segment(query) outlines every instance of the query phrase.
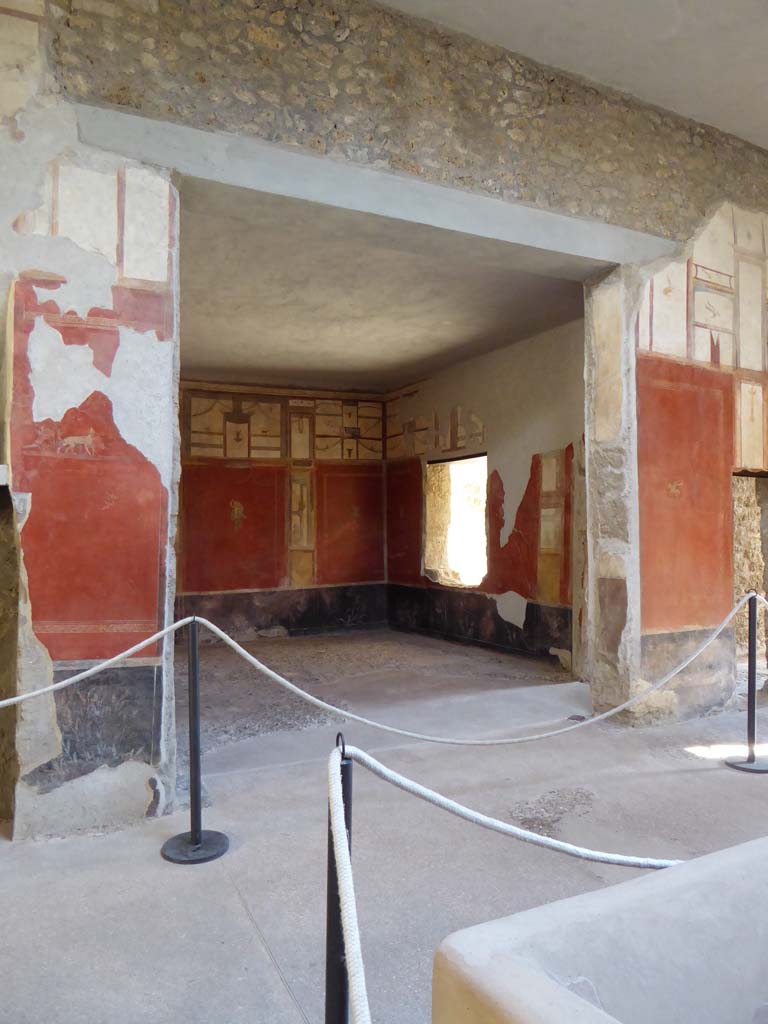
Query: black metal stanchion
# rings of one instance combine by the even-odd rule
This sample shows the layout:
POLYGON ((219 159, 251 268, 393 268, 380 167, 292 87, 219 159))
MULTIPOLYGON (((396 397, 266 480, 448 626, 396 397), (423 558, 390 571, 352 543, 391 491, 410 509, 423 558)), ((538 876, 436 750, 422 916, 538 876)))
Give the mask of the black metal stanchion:
POLYGON ((748 697, 747 720, 747 739, 748 753, 746 759, 738 758, 728 758, 725 762, 728 766, 738 770, 756 773, 768 773, 768 758, 757 758, 755 753, 756 733, 756 674, 757 652, 757 597, 752 595, 748 601, 749 631, 748 662, 748 697))
POLYGON ((189 753, 190 811, 190 831, 175 836, 166 841, 161 850, 163 858, 174 863, 185 864, 202 863, 214 860, 223 855, 229 847, 228 837, 221 832, 202 829, 202 782, 201 759, 200 717, 199 642, 199 624, 194 619, 188 626, 189 753))
MULTIPOLYGON (((348 1024, 349 1016, 348 982, 337 872, 329 813, 328 836, 327 881, 326 962, 325 993, 325 1024, 348 1024)), ((347 841, 351 852, 352 778, 353 762, 345 756, 343 735, 339 734, 336 739, 342 750, 341 775, 347 841)))

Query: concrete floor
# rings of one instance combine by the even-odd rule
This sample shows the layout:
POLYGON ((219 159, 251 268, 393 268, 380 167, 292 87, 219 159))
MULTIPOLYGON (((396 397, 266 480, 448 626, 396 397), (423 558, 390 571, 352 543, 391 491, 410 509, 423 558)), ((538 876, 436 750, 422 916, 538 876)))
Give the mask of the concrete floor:
MULTIPOLYGON (((120 833, 0 846, 0 879, 3 884, 0 1022, 77 1024, 289 1024, 322 1021, 326 834, 325 760, 339 725, 315 720, 241 675, 226 651, 209 646, 202 657, 209 702, 218 687, 250 725, 230 731, 232 718, 207 706, 205 777, 212 804, 205 812, 205 825, 228 832, 233 848, 220 862, 185 868, 164 863, 158 853, 164 839, 187 826, 183 813, 141 824, 120 833), (271 732, 258 732, 255 716, 264 709, 271 732)), ((345 736, 404 773, 490 814, 581 844, 634 854, 688 858, 763 834, 768 776, 750 777, 721 767, 719 744, 739 743, 745 730, 741 701, 730 711, 691 722, 636 730, 604 723, 546 742, 507 748, 456 748, 406 741, 347 723, 345 736)), ((356 882, 373 1017, 380 1024, 425 1024, 429 1019, 431 957, 440 939, 457 928, 626 879, 634 872, 574 860, 471 827, 394 790, 356 768, 353 835, 356 882)), ((549 665, 424 638, 381 633, 258 643, 253 650, 324 697, 411 729, 482 736, 504 734, 528 723, 588 713, 588 689, 549 665)), ((761 706, 759 729, 768 733, 768 707, 761 706)))

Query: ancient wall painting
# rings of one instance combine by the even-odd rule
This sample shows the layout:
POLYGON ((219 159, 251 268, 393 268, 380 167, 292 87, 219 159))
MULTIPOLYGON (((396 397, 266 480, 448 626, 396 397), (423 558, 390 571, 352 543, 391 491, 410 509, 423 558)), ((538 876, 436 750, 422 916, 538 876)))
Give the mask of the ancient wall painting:
POLYGON ((163 290, 171 279, 171 266, 175 204, 170 182, 152 169, 130 164, 108 169, 72 158, 59 157, 48 164, 41 206, 20 213, 13 222, 17 233, 69 238, 81 249, 104 257, 117 268, 118 283, 163 290))
POLYGON ((9 322, 14 354, 10 420, 10 467, 14 494, 27 496, 30 512, 23 531, 24 558, 28 573, 33 627, 55 661, 107 657, 156 629, 161 617, 169 489, 172 476, 174 418, 173 379, 175 322, 171 268, 174 239, 175 200, 168 180, 155 170, 111 162, 103 157, 59 157, 48 164, 39 207, 18 213, 12 226, 17 233, 67 238, 81 250, 99 258, 100 275, 71 281, 65 268, 23 271, 13 287, 9 322), (143 193, 153 196, 150 211, 143 193), (128 275, 125 255, 132 252, 128 275))
POLYGON ((387 459, 425 455, 436 450, 445 454, 460 453, 467 449, 476 450, 485 444, 485 427, 481 418, 471 410, 458 404, 452 407, 446 420, 442 422, 436 409, 428 415, 418 414, 410 418, 403 416, 401 399, 395 398, 386 402, 387 459))
POLYGON ((383 479, 382 402, 372 398, 312 396, 275 391, 188 386, 183 389, 182 439, 184 456, 182 497, 185 527, 183 563, 186 571, 180 588, 187 592, 212 581, 197 563, 207 556, 210 544, 197 542, 197 531, 203 528, 189 505, 208 501, 206 480, 209 466, 211 482, 219 479, 215 467, 252 467, 251 488, 263 473, 266 481, 272 480, 266 460, 278 460, 285 471, 286 488, 273 492, 273 500, 283 505, 284 534, 275 539, 279 557, 263 570, 249 558, 242 559, 242 537, 250 536, 255 514, 238 496, 229 496, 227 529, 218 539, 227 546, 227 556, 215 581, 217 589, 300 589, 330 583, 356 583, 356 566, 376 580, 374 550, 379 544, 383 559, 383 511, 374 515, 369 532, 354 521, 374 504, 383 479), (326 505, 321 524, 318 519, 318 475, 321 467, 335 468, 331 476, 322 476, 326 505), (332 510, 327 503, 334 495, 346 503, 332 510), (363 474, 355 474, 356 465, 375 464, 363 474))
POLYGON ((171 477, 173 345, 159 340, 165 320, 155 321, 155 303, 142 304, 139 289, 132 300, 132 320, 127 324, 116 310, 98 309, 80 317, 61 310, 54 298, 67 279, 28 271, 13 286, 11 321, 14 355, 10 440, 11 481, 15 492, 32 496, 23 538, 34 629, 55 661, 107 657, 156 629, 161 616, 159 580, 164 579, 168 489, 171 477), (137 388, 151 415, 140 406, 137 388))
POLYGON ((309 462, 317 460, 380 461, 383 456, 382 425, 382 402, 375 401, 311 398, 264 394, 249 396, 241 393, 185 388, 185 407, 183 423, 183 449, 186 455, 199 458, 249 459, 253 460, 286 458, 309 462), (238 429, 234 424, 241 424, 240 441, 236 440, 238 429), (247 432, 247 452, 244 438, 247 432))
POLYGON ((768 469, 766 437, 766 357, 768 298, 768 216, 724 203, 694 240, 688 260, 673 262, 653 276, 646 284, 635 323, 636 344, 640 353, 727 371, 731 376, 735 409, 732 443, 732 468, 755 471, 768 469))

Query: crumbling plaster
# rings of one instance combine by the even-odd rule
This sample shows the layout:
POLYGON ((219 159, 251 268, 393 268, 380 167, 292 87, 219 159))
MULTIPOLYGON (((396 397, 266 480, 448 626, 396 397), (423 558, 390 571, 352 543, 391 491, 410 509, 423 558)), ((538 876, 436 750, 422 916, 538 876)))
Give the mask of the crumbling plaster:
MULTIPOLYGON (((0 13, 0 176, 5 184, 0 194, 0 276, 4 309, 14 278, 28 270, 66 277, 60 288, 37 295, 40 300, 53 298, 62 312, 72 311, 84 318, 93 307, 112 307, 112 286, 119 282, 115 254, 100 251, 104 233, 94 221, 87 227, 93 195, 80 188, 80 212, 68 211, 81 226, 77 242, 65 236, 67 219, 59 220, 57 236, 41 228, 32 213, 50 203, 50 170, 53 160, 100 175, 126 168, 126 160, 79 143, 74 108, 60 97, 38 45, 45 32, 43 3, 36 0, 13 0, 0 13), (20 32, 26 45, 15 43, 20 32)), ((163 611, 166 622, 173 618, 174 538, 179 454, 177 407, 179 370, 177 329, 163 344, 154 336, 123 327, 111 378, 95 369, 89 348, 64 345, 59 333, 38 318, 34 331, 32 380, 36 417, 58 419, 96 389, 109 395, 122 436, 155 464, 169 493, 166 550, 166 588, 163 611)), ((175 770, 175 734, 173 710, 172 642, 163 654, 165 695, 159 766, 127 761, 113 768, 105 767, 43 795, 21 781, 16 788, 14 835, 21 837, 118 824, 144 814, 151 804, 158 813, 172 800, 175 770)), ((9 384, 13 337, 7 333, 4 348, 5 375, 4 461, 11 464, 11 484, 20 554, 16 692, 22 693, 53 681, 53 665, 45 647, 36 636, 24 562, 24 525, 30 513, 32 495, 14 488, 9 432, 9 384)), ((20 705, 15 743, 20 776, 61 754, 61 741, 52 694, 20 705)), ((153 181, 167 181, 169 174, 127 163, 153 181)), ((177 296, 178 266, 172 253, 172 284, 177 296)), ((70 190, 76 205, 78 188, 70 190)))
MULTIPOLYGON (((444 433, 458 404, 462 417, 477 416, 485 426, 484 440, 469 444, 455 455, 488 454, 488 476, 497 470, 504 485, 504 525, 500 539, 502 547, 514 529, 517 512, 530 478, 532 456, 562 450, 571 444, 578 448, 584 428, 584 322, 580 319, 440 372, 399 398, 400 420, 425 419, 435 422, 437 435, 444 433)), ((511 591, 495 598, 500 616, 522 627, 527 599, 511 591)), ((430 447, 423 454, 425 460, 451 457, 442 448, 430 447)))
POLYGON ((76 101, 117 108, 202 129, 244 135, 473 192, 622 225, 677 239, 688 237, 711 204, 726 196, 753 204, 768 204, 768 154, 740 140, 487 44, 361 0, 260 0, 161 2, 154 0, 59 0, 51 9, 55 22, 51 39, 57 75, 65 93, 76 101))

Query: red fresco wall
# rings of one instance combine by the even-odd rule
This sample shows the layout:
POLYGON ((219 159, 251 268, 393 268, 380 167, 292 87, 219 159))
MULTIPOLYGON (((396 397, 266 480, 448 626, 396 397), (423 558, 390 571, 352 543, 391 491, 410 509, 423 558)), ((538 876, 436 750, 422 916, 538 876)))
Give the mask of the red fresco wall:
POLYGON ((287 567, 286 498, 288 483, 288 467, 257 465, 238 467, 215 463, 202 465, 184 465, 182 477, 182 545, 180 590, 199 592, 276 588, 285 582, 287 567))
POLYGON ((528 600, 536 600, 538 560, 541 470, 541 459, 539 455, 533 455, 529 480, 521 502, 515 516, 514 527, 505 543, 501 545, 501 535, 505 524, 504 509, 504 485, 498 472, 494 470, 489 477, 487 507, 488 535, 488 572, 479 589, 489 593, 498 594, 513 590, 528 600))
POLYGON ((318 584, 335 584, 380 581, 384 579, 384 482, 382 465, 344 465, 319 463, 316 469, 316 580, 318 584))
MULTIPOLYGON (((541 471, 541 455, 532 456, 529 479, 521 502, 515 514, 514 526, 503 545, 500 540, 505 526, 504 507, 505 490, 500 474, 494 470, 488 478, 487 510, 488 536, 488 573, 476 590, 491 594, 499 594, 513 590, 532 602, 537 600, 541 471)), ((420 458, 412 458, 389 463, 387 467, 387 547, 388 579, 393 583, 441 586, 421 575, 423 488, 423 470, 420 458)), ((565 487, 563 560, 560 587, 561 604, 571 604, 570 562, 571 498, 573 448, 571 444, 564 452, 565 487)))
MULTIPOLYGON (((28 272, 15 285, 13 319, 13 381, 11 419, 11 473, 14 492, 30 494, 30 511, 22 532, 23 557, 28 576, 34 630, 54 660, 97 659, 109 657, 159 628, 165 568, 164 556, 167 533, 167 494, 156 467, 122 438, 114 424, 111 401, 97 389, 76 409, 68 409, 60 422, 34 420, 28 342, 35 320, 41 316, 60 333, 64 343, 90 346, 96 366, 108 376, 119 344, 118 326, 123 320, 115 310, 93 308, 85 319, 60 308, 54 300, 38 301, 33 285, 55 291, 65 279, 28 272)), ((154 301, 146 306, 138 289, 132 298, 133 328, 164 334, 165 324, 157 321, 154 301)), ((146 648, 143 657, 157 652, 146 648)))
POLYGON ((637 365, 638 437, 642 630, 648 632, 716 625, 730 609, 733 595, 731 478, 733 457, 733 401, 732 380, 730 374, 639 354, 637 365))
POLYGON ((422 463, 418 457, 391 462, 386 464, 386 499, 387 577, 390 582, 406 584, 420 584, 427 581, 421 576, 421 563, 423 502, 422 463))

